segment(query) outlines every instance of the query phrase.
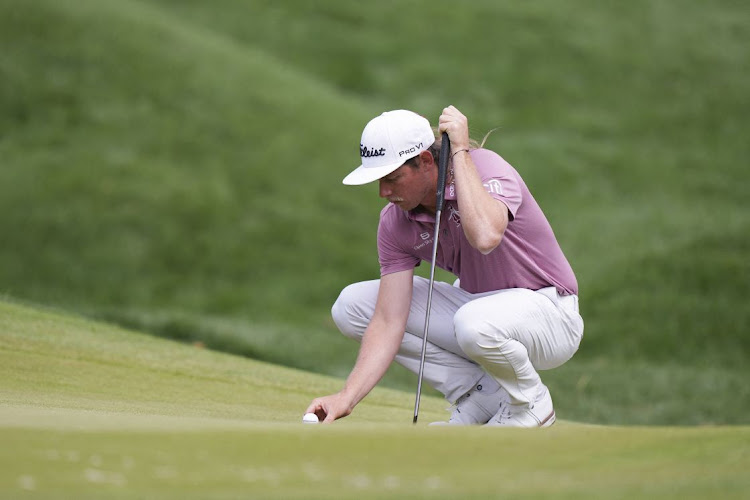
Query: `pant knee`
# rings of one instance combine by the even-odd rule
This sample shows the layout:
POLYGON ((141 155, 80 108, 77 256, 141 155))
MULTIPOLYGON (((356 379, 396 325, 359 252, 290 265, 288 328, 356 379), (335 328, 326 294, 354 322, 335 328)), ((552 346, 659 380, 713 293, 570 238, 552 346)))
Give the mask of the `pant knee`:
POLYGON ((361 339, 368 324, 372 313, 368 313, 369 308, 367 293, 363 293, 364 283, 355 283, 344 288, 332 307, 331 311, 332 319, 343 335, 358 341, 361 339))
POLYGON ((506 328, 502 326, 488 324, 485 318, 481 314, 477 314, 471 307, 461 307, 454 316, 454 329, 457 341, 462 350, 475 361, 485 356, 488 347, 497 347, 512 338, 512 328, 506 328))
POLYGON ((454 329, 457 341, 462 350, 470 357, 474 360, 480 353, 478 346, 481 341, 480 324, 482 319, 466 313, 462 307, 454 316, 454 329))
POLYGON ((332 307, 331 311, 332 319, 342 334, 350 338, 357 339, 357 330, 353 325, 352 302, 348 299, 350 298, 346 293, 347 289, 344 289, 339 296, 332 307))

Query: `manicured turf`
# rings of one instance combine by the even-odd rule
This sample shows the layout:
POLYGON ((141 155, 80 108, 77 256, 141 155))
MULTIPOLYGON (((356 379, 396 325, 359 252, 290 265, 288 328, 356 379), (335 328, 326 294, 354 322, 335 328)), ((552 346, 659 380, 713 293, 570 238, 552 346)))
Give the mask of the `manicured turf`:
POLYGON ((745 475, 750 461, 746 453, 750 431, 746 428, 669 429, 665 428, 596 428, 565 426, 542 432, 495 432, 482 429, 441 430, 377 424, 324 429, 268 425, 243 428, 198 425, 189 429, 177 422, 169 431, 157 423, 156 430, 71 430, 30 427, 0 431, 4 446, 0 456, 2 485, 0 491, 5 498, 405 498, 745 498, 750 482, 745 475))
POLYGON ((330 426, 301 424, 301 415, 312 396, 338 389, 342 381, 181 344, 54 312, 0 302, 0 489, 2 498, 508 498, 645 498, 743 498, 750 486, 750 427, 605 427, 562 422, 542 431, 428 427, 425 423, 445 417, 442 400, 424 398, 419 426, 410 425, 413 393, 376 389, 350 417, 330 426))

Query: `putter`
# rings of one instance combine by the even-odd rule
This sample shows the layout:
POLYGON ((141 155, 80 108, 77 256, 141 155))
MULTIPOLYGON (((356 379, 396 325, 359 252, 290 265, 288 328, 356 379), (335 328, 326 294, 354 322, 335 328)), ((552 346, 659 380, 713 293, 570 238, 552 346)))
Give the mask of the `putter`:
POLYGON ((441 148, 438 168, 437 195, 434 238, 430 271, 428 296, 419 371, 413 423, 417 424, 421 396, 422 384, 425 361, 430 314, 434 280, 435 266, 437 253, 441 214, 444 202, 444 195, 446 179, 448 159, 450 148, 450 141, 447 133, 443 132, 442 137, 441 148))

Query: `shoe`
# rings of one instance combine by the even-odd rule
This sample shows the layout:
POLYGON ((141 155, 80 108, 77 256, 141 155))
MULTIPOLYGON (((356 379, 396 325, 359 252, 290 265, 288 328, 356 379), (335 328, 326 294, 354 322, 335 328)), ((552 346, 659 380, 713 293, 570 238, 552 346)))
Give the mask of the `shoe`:
POLYGON ((507 406, 510 402, 510 398, 506 391, 497 385, 493 380, 491 384, 483 377, 478 384, 463 396, 459 398, 453 406, 453 410, 450 418, 448 422, 434 422, 429 425, 479 425, 487 423, 493 416, 499 412, 502 406, 507 406), (492 389, 488 390, 487 385, 492 389))
POLYGON ((550 394, 548 388, 543 385, 543 389, 535 401, 527 405, 520 406, 504 405, 488 422, 486 426, 531 428, 542 427, 548 427, 554 424, 556 418, 550 394))

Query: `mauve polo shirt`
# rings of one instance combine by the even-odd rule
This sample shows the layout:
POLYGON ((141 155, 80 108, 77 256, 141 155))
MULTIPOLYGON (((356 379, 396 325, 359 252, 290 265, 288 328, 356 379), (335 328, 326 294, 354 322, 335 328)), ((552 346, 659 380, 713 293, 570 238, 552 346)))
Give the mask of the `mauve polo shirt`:
MULTIPOLYGON (((499 246, 487 255, 483 255, 469 244, 462 227, 454 185, 446 186, 444 207, 442 212, 436 266, 459 276, 461 288, 471 293, 476 293, 513 288, 524 288, 534 290, 554 286, 561 295, 578 294, 577 278, 561 249, 549 223, 518 172, 495 152, 479 148, 470 153, 485 188, 493 198, 505 204, 509 211, 509 222, 499 246)), ((390 202, 381 212, 377 239, 381 276, 415 268, 422 261, 431 262, 435 220, 434 215, 403 210, 390 202)))

